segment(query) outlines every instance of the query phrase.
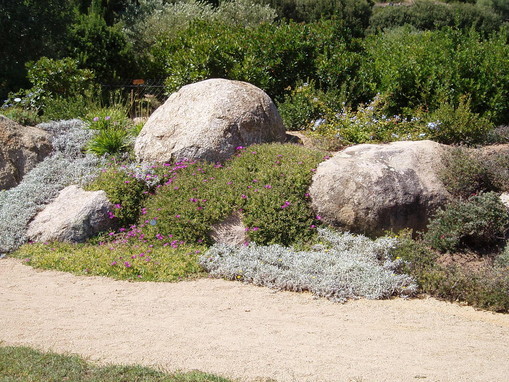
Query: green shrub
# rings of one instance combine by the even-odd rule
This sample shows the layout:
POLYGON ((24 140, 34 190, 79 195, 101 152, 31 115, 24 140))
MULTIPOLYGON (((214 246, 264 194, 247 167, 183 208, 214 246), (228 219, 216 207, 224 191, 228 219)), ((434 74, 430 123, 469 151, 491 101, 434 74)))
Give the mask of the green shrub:
POLYGON ((39 116, 37 112, 33 110, 15 106, 10 107, 6 103, 0 110, 1 114, 14 121, 24 126, 34 126, 43 121, 43 117, 39 116))
POLYGON ((347 32, 332 21, 322 21, 311 24, 284 23, 280 24, 262 24, 256 28, 245 28, 241 26, 224 23, 202 21, 193 23, 190 27, 179 32, 174 36, 161 36, 151 49, 156 69, 168 76, 165 83, 168 92, 174 92, 184 85, 208 78, 219 77, 249 82, 261 88, 276 100, 282 100, 287 88, 294 88, 299 81, 312 80, 316 77, 315 60, 325 45, 331 50, 346 38, 347 32))
POLYGON ((409 24, 420 30, 429 30, 440 29, 448 26, 466 30, 473 28, 485 34, 488 34, 497 30, 502 25, 503 19, 489 8, 478 7, 473 4, 463 4, 459 3, 447 4, 426 0, 419 0, 408 6, 397 6, 377 7, 371 16, 369 29, 373 32, 379 32, 388 29, 409 24))
POLYGON ((313 121, 319 119, 324 112, 323 102, 325 95, 321 90, 316 89, 314 81, 308 82, 299 82, 294 89, 284 97, 284 101, 278 104, 278 109, 283 120, 286 130, 306 130, 313 121))
POLYGON ((8 100, 4 103, 19 106, 26 110, 30 110, 42 114, 45 109, 54 99, 58 99, 90 93, 93 88, 93 84, 94 76, 93 72, 87 69, 79 69, 77 61, 70 58, 66 58, 59 60, 50 59, 46 57, 42 57, 37 62, 30 62, 26 64, 28 72, 27 78, 33 86, 27 90, 23 90, 17 93, 11 93, 8 100))
POLYGON ((488 136, 488 132, 494 127, 487 118, 481 117, 477 114, 472 112, 470 106, 470 99, 461 97, 457 107, 447 102, 442 103, 435 111, 430 114, 428 118, 432 121, 428 123, 429 130, 428 133, 430 138, 441 143, 448 144, 456 144, 461 143, 469 145, 486 142, 488 136))
POLYGON ((87 14, 79 16, 78 20, 69 27, 69 36, 67 40, 67 55, 74 58, 80 62, 80 66, 92 70, 95 74, 97 80, 104 84, 111 84, 111 81, 120 78, 133 78, 136 74, 138 69, 134 59, 135 55, 120 24, 116 24, 112 26, 108 25, 101 14, 92 11, 87 14))
MULTIPOLYGON (((485 39, 473 31, 464 32, 447 29, 436 31, 417 31, 407 27, 389 31, 383 34, 369 37, 364 41, 366 52, 369 58, 364 60, 358 75, 366 77, 368 83, 386 99, 388 108, 390 114, 398 114, 410 110, 437 111, 441 105, 449 104, 442 109, 444 117, 455 108, 457 113, 465 113, 464 122, 469 129, 474 129, 476 140, 484 130, 475 131, 475 115, 466 113, 468 103, 465 99, 461 108, 461 98, 466 96, 470 97, 470 111, 488 119, 495 123, 502 123, 507 120, 509 103, 508 89, 509 62, 503 59, 509 54, 508 35, 507 30, 503 29, 497 34, 485 39)), ((486 121, 478 120, 484 125, 486 121)), ((463 132, 459 131, 459 139, 463 132)))
POLYGON ((137 222, 140 212, 148 193, 149 188, 145 182, 137 178, 126 169, 119 168, 115 168, 104 169, 96 179, 86 187, 87 190, 92 191, 102 190, 105 191, 109 200, 115 207, 113 213, 117 219, 118 225, 122 227, 127 227, 137 222))
POLYGON ((332 142, 336 142, 336 146, 341 146, 353 144, 387 142, 405 140, 416 140, 429 138, 425 132, 424 123, 419 117, 407 118, 398 115, 388 116, 385 110, 385 101, 382 96, 377 95, 371 102, 365 105, 361 103, 357 110, 353 110, 349 107, 343 105, 339 110, 335 108, 329 108, 326 104, 322 102, 323 117, 314 121, 309 127, 313 136, 318 136, 325 137, 332 142))
POLYGON ((279 243, 285 245, 307 240, 312 237, 315 231, 314 227, 317 223, 308 204, 306 194, 314 169, 323 157, 323 153, 294 145, 268 144, 239 149, 238 154, 223 165, 193 162, 182 162, 166 167, 164 186, 157 188, 156 194, 148 199, 140 224, 148 238, 171 235, 176 239, 190 243, 199 242, 211 244, 209 233, 212 225, 234 213, 240 212, 250 239, 261 244, 279 243))
POLYGON ((466 199, 474 194, 481 192, 493 191, 497 190, 491 179, 489 171, 482 158, 465 148, 457 147, 445 152, 442 158, 443 167, 439 172, 439 176, 445 187, 454 197, 466 199))
POLYGON ((98 245, 84 244, 55 243, 41 244, 26 244, 12 255, 24 259, 31 266, 44 269, 52 269, 79 274, 106 276, 121 279, 136 281, 178 281, 184 278, 203 276, 203 270, 196 260, 204 248, 197 246, 185 246, 180 243, 154 245, 137 238, 130 241, 123 240, 102 242, 98 245))
POLYGON ((438 212, 428 225, 428 230, 424 236, 426 241, 434 248, 443 252, 451 252, 466 247, 481 248, 484 246, 497 244, 504 239, 509 225, 509 215, 506 208, 502 203, 496 193, 490 192, 471 197, 467 200, 453 202, 444 209, 438 212))
POLYGON ((413 240, 407 231, 399 236, 397 248, 392 251, 392 255, 403 260, 405 264, 401 271, 410 275, 417 281, 420 292, 427 293, 433 296, 451 301, 460 301, 479 308, 502 312, 509 312, 509 275, 507 271, 504 255, 501 255, 498 267, 492 268, 487 266, 477 270, 469 270, 456 266, 443 266, 438 263, 439 255, 419 240, 413 240))
POLYGON ((89 111, 84 119, 89 122, 91 129, 98 130, 98 132, 87 146, 88 151, 99 156, 110 154, 114 155, 129 152, 133 143, 136 134, 139 132, 127 115, 126 109, 119 105, 103 108, 95 108, 89 111))
POLYGON ((504 192, 509 192, 509 151, 495 151, 490 153, 489 149, 485 154, 480 157, 489 174, 491 183, 492 183, 495 189, 504 192))

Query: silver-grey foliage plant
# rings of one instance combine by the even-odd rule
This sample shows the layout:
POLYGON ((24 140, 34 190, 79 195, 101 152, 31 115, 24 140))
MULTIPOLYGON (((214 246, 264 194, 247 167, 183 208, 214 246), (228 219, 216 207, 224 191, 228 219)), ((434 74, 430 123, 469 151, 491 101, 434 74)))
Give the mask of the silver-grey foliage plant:
POLYGON ((62 189, 71 184, 83 184, 94 178, 98 173, 101 160, 94 155, 82 153, 82 149, 95 132, 86 128, 84 123, 79 120, 44 123, 37 126, 51 133, 52 138, 53 152, 26 175, 18 186, 11 189, 0 192, 0 253, 13 251, 26 241, 26 230, 29 222, 44 206, 55 198, 62 189))
POLYGON ((319 229, 319 235, 327 244, 314 247, 311 251, 299 251, 278 245, 260 246, 253 243, 243 247, 235 247, 217 243, 199 259, 201 264, 213 277, 242 281, 281 290, 296 291, 308 291, 318 296, 327 298, 336 302, 343 302, 349 299, 363 298, 374 299, 388 298, 392 296, 407 296, 415 293, 418 287, 410 276, 396 273, 402 264, 401 260, 392 260, 390 253, 397 243, 396 239, 384 237, 373 241, 366 237, 347 233, 338 233, 325 229, 319 229))

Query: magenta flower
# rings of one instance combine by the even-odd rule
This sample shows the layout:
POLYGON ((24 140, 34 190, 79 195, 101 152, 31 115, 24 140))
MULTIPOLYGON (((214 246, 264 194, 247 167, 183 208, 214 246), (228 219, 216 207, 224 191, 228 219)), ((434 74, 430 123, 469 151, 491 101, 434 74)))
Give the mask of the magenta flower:
POLYGON ((114 266, 118 264, 116 263, 118 262, 114 261, 109 265, 114 266))
POLYGON ((95 122, 99 121, 99 117, 94 117, 93 120, 95 122))
POLYGON ((273 188, 272 187, 272 186, 268 184, 264 186, 264 188, 269 189, 273 188))
POLYGON ((242 199, 247 199, 247 196, 243 194, 241 196, 242 199))
POLYGON ((124 261, 124 265, 126 268, 130 268, 132 266, 127 260, 125 263, 124 261))

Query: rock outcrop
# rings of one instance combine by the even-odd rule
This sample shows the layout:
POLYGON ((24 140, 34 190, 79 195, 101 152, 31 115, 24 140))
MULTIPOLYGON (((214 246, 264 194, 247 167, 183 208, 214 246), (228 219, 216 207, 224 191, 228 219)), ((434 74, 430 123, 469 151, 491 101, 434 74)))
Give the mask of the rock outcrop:
POLYGON ((154 112, 144 126, 135 143, 135 154, 139 161, 149 161, 166 162, 187 159, 198 159, 213 162, 221 162, 231 157, 238 146, 248 146, 256 143, 285 142, 285 131, 281 117, 269 96, 260 89, 248 83, 221 79, 211 79, 182 87, 178 92, 171 95, 167 101, 154 112))
POLYGON ((385 145, 364 144, 351 147, 336 154, 330 159, 320 164, 313 178, 310 193, 314 210, 326 222, 350 231, 371 235, 381 235, 387 230, 396 231, 405 228, 424 230, 429 219, 436 209, 444 205, 451 197, 436 174, 441 167, 441 155, 448 147, 431 141, 418 141, 416 142, 396 142, 385 145))
POLYGON ((27 236, 29 240, 38 242, 55 241, 81 242, 92 236, 113 226, 113 221, 110 217, 110 211, 114 208, 108 200, 104 191, 85 191, 77 186, 73 185, 67 187, 61 191, 56 199, 48 205, 30 222, 27 232, 27 236))
POLYGON ((44 159, 52 151, 52 147, 49 134, 43 130, 35 127, 22 126, 4 116, 0 116, 0 190, 7 189, 17 186, 25 174, 37 165, 36 164, 44 159))

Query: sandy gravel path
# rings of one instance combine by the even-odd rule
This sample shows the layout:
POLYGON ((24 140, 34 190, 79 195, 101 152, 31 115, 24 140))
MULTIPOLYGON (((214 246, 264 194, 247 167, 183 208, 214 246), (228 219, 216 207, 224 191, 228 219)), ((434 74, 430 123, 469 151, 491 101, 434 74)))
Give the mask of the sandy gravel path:
POLYGON ((98 362, 133 363, 159 367, 170 371, 195 369, 249 381, 259 377, 275 379, 279 381, 452 381, 509 381, 509 315, 494 314, 431 299, 377 301, 359 300, 340 305, 305 294, 279 292, 233 282, 206 279, 175 284, 165 283, 132 283, 97 277, 79 277, 60 272, 35 270, 14 259, 2 259, 0 263, 0 340, 5 345, 25 345, 47 350, 76 353, 98 362))

